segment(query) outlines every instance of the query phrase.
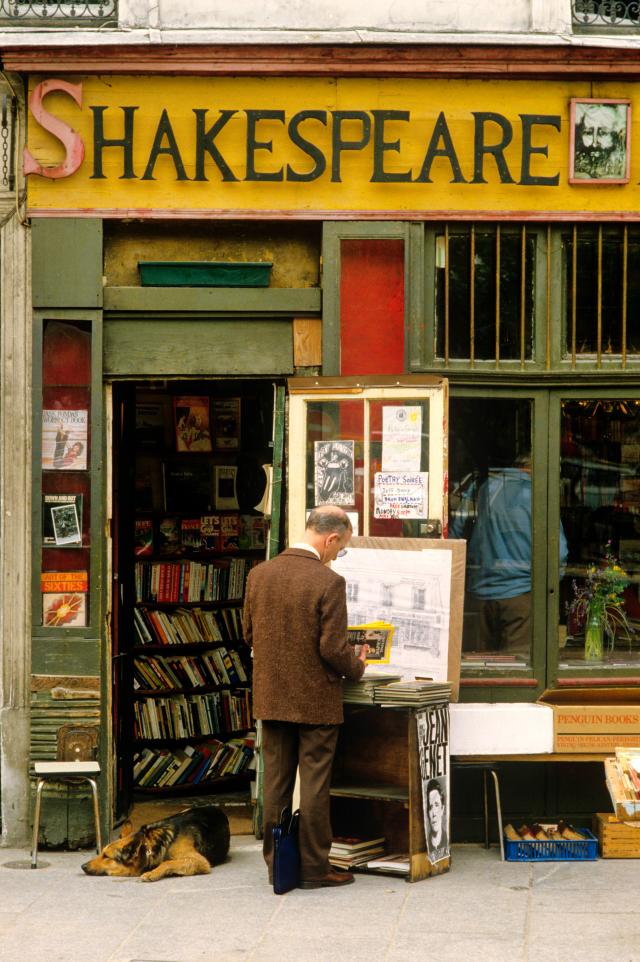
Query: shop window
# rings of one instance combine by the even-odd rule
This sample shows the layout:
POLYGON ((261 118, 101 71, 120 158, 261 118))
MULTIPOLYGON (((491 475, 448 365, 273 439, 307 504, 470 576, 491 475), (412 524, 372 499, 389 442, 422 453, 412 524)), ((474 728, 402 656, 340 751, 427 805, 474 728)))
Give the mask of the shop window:
POLYGON ((563 349, 564 357, 595 356, 599 365, 607 355, 640 355, 640 337, 633 321, 640 314, 640 228, 633 226, 600 225, 596 227, 579 225, 562 237, 564 287, 566 291, 564 316, 563 349))
POLYGON ((436 356, 441 359, 494 360, 517 360, 523 362, 533 359, 536 235, 524 226, 518 229, 496 225, 463 225, 454 229, 447 226, 435 236, 436 356))
POLYGON ((462 650, 462 668, 472 670, 489 667, 519 670, 530 666, 532 639, 533 505, 532 490, 532 402, 524 399, 490 399, 475 397, 452 399, 450 409, 451 432, 449 537, 467 539, 467 558, 462 650))
POLYGON ((436 535, 442 531, 445 498, 444 439, 446 432, 446 412, 444 384, 440 378, 417 375, 406 375, 401 378, 350 378, 300 378, 290 380, 289 483, 289 542, 298 540, 309 512, 315 506, 328 503, 341 505, 351 517, 354 532, 361 536, 406 537, 436 535))
POLYGON ((640 482, 640 399, 591 397, 565 400, 561 402, 561 427, 560 518, 568 543, 568 556, 560 587, 559 668, 571 669, 590 660, 604 668, 637 666, 640 661, 640 482), (601 623, 603 647, 601 657, 595 658, 585 645, 590 613, 601 623), (607 588, 607 578, 613 578, 619 595, 607 588))
POLYGON ((91 450, 91 360, 92 341, 90 323, 46 320, 43 331, 41 438, 42 545, 38 611, 35 621, 45 629, 85 628, 89 624, 91 487, 90 480, 91 450))

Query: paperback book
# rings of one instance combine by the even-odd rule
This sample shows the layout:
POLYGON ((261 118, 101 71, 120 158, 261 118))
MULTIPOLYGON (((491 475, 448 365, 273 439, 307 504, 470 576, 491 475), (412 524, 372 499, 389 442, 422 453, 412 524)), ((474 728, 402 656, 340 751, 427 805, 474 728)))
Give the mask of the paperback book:
POLYGON ((86 602, 88 587, 88 571, 46 571, 41 573, 41 578, 43 626, 52 628, 67 627, 86 627, 87 607, 86 602))
POLYGON ((86 470, 87 464, 88 410, 73 410, 43 409, 42 414, 42 470, 86 470))
POLYGON ((43 539, 43 546, 70 547, 75 547, 82 544, 82 511, 83 495, 79 493, 44 493, 42 503, 43 539))

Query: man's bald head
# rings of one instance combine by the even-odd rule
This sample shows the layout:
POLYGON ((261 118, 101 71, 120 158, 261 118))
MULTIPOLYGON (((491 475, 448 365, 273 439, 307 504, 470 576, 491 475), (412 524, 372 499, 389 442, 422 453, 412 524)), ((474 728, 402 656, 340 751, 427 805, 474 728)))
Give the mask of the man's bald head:
POLYGON ((309 514, 306 525, 306 531, 323 536, 330 534, 337 534, 341 539, 348 534, 352 534, 352 524, 346 512, 339 505, 325 504, 313 509, 309 514))

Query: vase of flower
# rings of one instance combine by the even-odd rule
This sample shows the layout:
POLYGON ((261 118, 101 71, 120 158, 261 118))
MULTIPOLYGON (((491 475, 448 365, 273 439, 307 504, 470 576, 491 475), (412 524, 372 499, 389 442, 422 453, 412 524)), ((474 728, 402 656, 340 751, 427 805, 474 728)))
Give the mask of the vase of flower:
POLYGON ((602 613, 592 606, 590 606, 586 622, 585 631, 585 661, 603 661, 603 651, 604 627, 602 613))

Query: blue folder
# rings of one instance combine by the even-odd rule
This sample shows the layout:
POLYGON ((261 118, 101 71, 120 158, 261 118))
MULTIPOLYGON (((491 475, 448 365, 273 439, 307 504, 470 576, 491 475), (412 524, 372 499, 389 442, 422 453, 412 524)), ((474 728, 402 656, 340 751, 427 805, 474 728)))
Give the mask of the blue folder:
POLYGON ((282 811, 279 824, 273 827, 273 886, 275 894, 284 894, 298 886, 300 871, 299 865, 300 861, 298 836, 299 810, 291 813, 291 809, 287 808, 282 811))

